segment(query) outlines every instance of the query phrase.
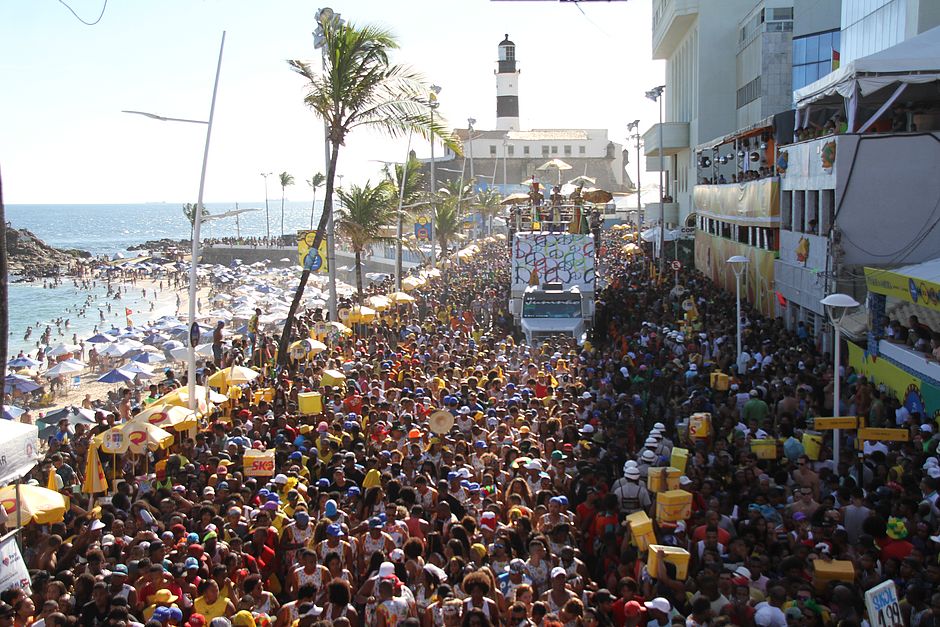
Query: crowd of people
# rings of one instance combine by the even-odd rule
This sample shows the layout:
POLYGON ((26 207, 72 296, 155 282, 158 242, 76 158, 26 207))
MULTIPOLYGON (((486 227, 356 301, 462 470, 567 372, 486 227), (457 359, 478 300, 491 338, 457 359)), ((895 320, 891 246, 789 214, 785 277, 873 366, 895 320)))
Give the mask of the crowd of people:
MULTIPOLYGON (((530 347, 515 340, 508 309, 509 259, 505 243, 493 242, 414 293, 418 300, 280 370, 274 369, 273 338, 264 333, 226 346, 222 362, 256 364, 263 375, 205 419, 195 433, 179 432, 172 447, 142 456, 101 456, 114 491, 92 497, 81 492, 89 438, 120 418, 99 411, 95 428, 62 424, 32 479, 45 485, 50 468, 71 504, 63 523, 27 525, 21 534, 32 589, 0 592, 0 627, 175 627, 623 626, 857 627, 882 624, 864 616, 863 592, 884 580, 896 582, 905 627, 940 626, 940 590, 937 427, 932 418, 902 409, 891 395, 847 369, 842 390, 843 415, 853 415, 876 395, 885 414, 911 434, 910 442, 867 442, 857 458, 851 432, 843 430, 841 467, 832 464, 832 431, 813 448, 805 437, 815 416, 832 416, 834 369, 807 336, 789 332, 780 320, 745 311, 742 372, 736 373, 734 299, 691 270, 680 272, 681 293, 650 280, 641 259, 626 256, 612 236, 599 262, 607 287, 599 292, 594 330, 584 344, 558 337, 530 347), (680 515, 658 516, 656 479, 664 482, 678 451, 688 451, 675 485, 691 497, 680 515), (249 473, 242 460, 247 450, 275 453, 271 474, 249 473), (627 516, 648 513, 653 537, 637 538, 627 516), (321 406, 302 414, 300 400, 319 391, 321 406), (667 558, 673 548, 687 551, 688 564, 667 558), (769 441, 772 455, 756 453, 752 443, 769 441), (851 573, 830 566, 849 562, 851 573)), ((121 411, 130 415, 186 382, 170 373, 121 411)), ((313 328, 320 314, 308 311, 297 323, 298 334, 313 328)))

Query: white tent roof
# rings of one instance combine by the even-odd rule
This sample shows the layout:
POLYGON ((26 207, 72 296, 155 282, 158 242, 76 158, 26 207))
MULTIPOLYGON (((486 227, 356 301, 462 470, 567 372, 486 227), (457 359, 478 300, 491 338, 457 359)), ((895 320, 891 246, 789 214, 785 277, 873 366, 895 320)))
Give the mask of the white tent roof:
POLYGON ((801 108, 820 99, 837 93, 843 97, 850 97, 857 89, 863 97, 894 83, 926 83, 940 80, 940 27, 936 27, 901 43, 871 55, 854 60, 812 83, 794 92, 795 107, 801 108))
POLYGON ((4 436, 0 443, 0 485, 5 485, 19 479, 25 475, 37 464, 41 457, 39 449, 39 432, 37 426, 6 420, 3 427, 4 431, 4 436))
POLYGON ((940 258, 936 258, 931 260, 916 264, 901 267, 891 270, 892 272, 916 279, 920 279, 926 281, 934 283, 940 283, 940 258))

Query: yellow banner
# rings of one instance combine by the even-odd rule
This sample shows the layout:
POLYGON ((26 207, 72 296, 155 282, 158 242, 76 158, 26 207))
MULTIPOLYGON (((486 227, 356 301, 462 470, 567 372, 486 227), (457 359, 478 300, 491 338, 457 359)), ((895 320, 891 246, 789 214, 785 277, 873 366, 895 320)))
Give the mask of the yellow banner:
POLYGON ((779 182, 775 179, 762 179, 756 181, 734 184, 708 185, 695 185, 693 193, 693 202, 696 212, 713 217, 727 219, 736 223, 757 226, 768 226, 779 221, 780 210, 779 203, 779 182))
POLYGON ((852 429, 857 428, 858 422, 856 417, 823 417, 814 419, 814 430, 852 429))
POLYGON ((267 451, 247 450, 243 457, 244 476, 273 476, 275 465, 275 451, 267 451))
POLYGON ((321 241, 317 251, 311 251, 311 247, 314 242, 316 234, 316 230, 308 230, 304 231, 298 231, 297 235, 298 249, 298 262, 303 268, 316 273, 328 272, 327 253, 327 244, 325 236, 321 241))
POLYGON ((766 316, 776 317, 774 286, 774 268, 775 252, 757 248, 697 230, 695 236, 695 267, 724 290, 734 293, 736 288, 735 278, 731 265, 725 260, 735 255, 744 255, 749 261, 741 280, 742 299, 749 302, 766 316))
POLYGON ((879 428, 863 428, 858 430, 858 436, 860 440, 893 441, 898 441, 905 442, 909 440, 909 432, 905 429, 879 428))
POLYGON ((866 267, 865 272, 867 288, 871 292, 879 294, 935 310, 940 311, 940 284, 881 269, 866 267))

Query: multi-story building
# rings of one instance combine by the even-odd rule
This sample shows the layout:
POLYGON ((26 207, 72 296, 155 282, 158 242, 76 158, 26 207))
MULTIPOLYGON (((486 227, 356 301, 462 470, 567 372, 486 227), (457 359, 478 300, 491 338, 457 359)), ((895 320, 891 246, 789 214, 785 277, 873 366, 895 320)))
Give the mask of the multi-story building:
POLYGON ((769 116, 789 109, 792 97, 791 80, 791 58, 794 11, 793 0, 762 0, 739 22, 738 47, 736 58, 736 129, 743 129, 760 123, 769 116))

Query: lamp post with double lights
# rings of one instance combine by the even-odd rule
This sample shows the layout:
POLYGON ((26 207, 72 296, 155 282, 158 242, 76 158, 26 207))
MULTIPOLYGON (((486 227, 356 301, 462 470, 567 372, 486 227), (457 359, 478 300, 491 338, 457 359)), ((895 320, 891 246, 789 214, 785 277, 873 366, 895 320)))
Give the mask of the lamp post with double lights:
POLYGON ((262 172, 261 175, 264 179, 265 193, 265 205, 266 227, 266 238, 268 239, 268 243, 270 246, 270 236, 269 213, 268 198, 267 177, 273 174, 269 172, 266 173, 262 172))
POLYGON ((748 258, 740 255, 736 255, 728 258, 727 263, 730 264, 735 275, 736 285, 736 356, 735 363, 737 366, 739 375, 742 371, 741 361, 742 349, 741 292, 741 277, 749 262, 748 258))
POLYGON ((135 114, 162 121, 201 124, 206 126, 206 137, 200 177, 197 201, 193 223, 193 228, 189 285, 189 295, 188 320, 191 326, 188 356, 188 402, 190 410, 195 412, 198 406, 196 395, 196 347, 199 337, 198 323, 196 322, 197 270, 200 251, 200 230, 204 208, 203 199, 211 135, 226 34, 223 30, 220 47, 208 120, 198 120, 168 117, 140 111, 123 111, 127 113, 135 114))
MULTIPOLYGON (((834 366, 833 409, 835 417, 841 417, 841 328, 844 317, 853 309, 861 305, 853 297, 842 293, 835 293, 827 296, 819 301, 825 308, 829 319, 835 329, 834 366)), ((836 428, 833 432, 833 461, 835 473, 839 474, 840 450, 840 430, 836 428)))
MULTIPOLYGON (((436 245, 434 239, 434 223, 435 205, 434 201, 437 193, 436 183, 435 158, 435 140, 432 136, 430 149, 431 159, 430 167, 431 207, 429 242, 431 247, 431 262, 432 268, 436 268, 436 245)), ((442 88, 437 85, 431 85, 428 103, 430 115, 431 128, 433 126, 434 112, 439 106, 438 96, 442 88)))
POLYGON ((640 136, 638 128, 640 121, 635 120, 627 125, 628 133, 633 131, 633 135, 628 135, 628 139, 634 139, 636 143, 637 177, 636 181, 637 205, 637 226, 639 229, 642 225, 642 212, 640 188, 641 162, 640 149, 640 136))
POLYGON ((660 85, 646 92, 646 97, 659 104, 659 125, 658 129, 659 147, 658 145, 659 153, 660 217, 659 250, 659 277, 663 277, 664 266, 665 226, 664 201, 664 177, 665 175, 663 137, 663 93, 666 86, 660 85))

